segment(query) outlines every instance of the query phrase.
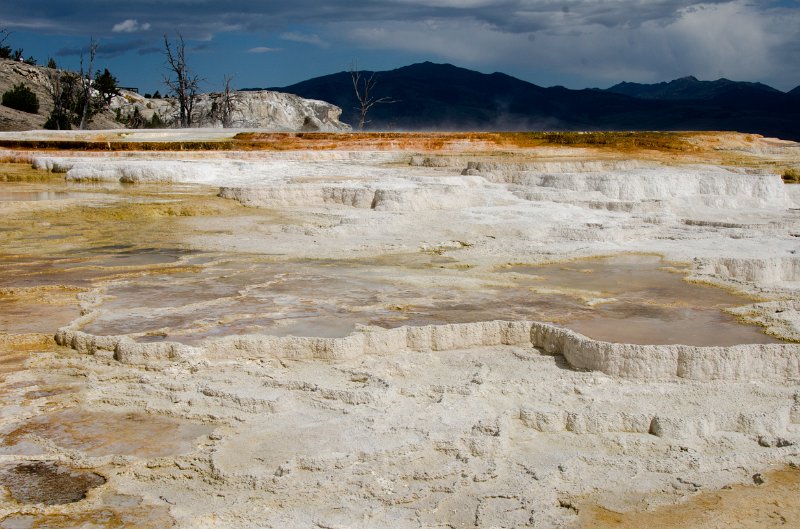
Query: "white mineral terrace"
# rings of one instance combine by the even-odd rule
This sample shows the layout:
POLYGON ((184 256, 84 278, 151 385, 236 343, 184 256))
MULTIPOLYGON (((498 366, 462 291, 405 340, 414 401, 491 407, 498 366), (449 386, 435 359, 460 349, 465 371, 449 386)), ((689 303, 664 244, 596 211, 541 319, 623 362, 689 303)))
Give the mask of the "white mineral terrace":
MULTIPOLYGON (((33 149, 24 145, 0 151, 0 210, 6 223, 0 230, 0 342, 9 366, 26 350, 37 353, 4 374, 0 420, 0 527, 112 527, 117 519, 143 527, 228 528, 594 527, 579 514, 588 504, 621 513, 672 505, 800 461, 800 185, 784 184, 779 171, 800 166, 800 145, 734 134, 688 135, 686 152, 552 146, 490 146, 485 140, 456 140, 432 150, 401 145, 356 148, 358 139, 338 148, 93 152, 33 149), (61 483, 33 495, 33 476, 61 483)), ((220 140, 219 130, 152 134, 131 132, 108 141, 220 140)), ((104 140, 97 132, 71 139, 104 140)), ((41 139, 32 134, 0 139, 41 139)))

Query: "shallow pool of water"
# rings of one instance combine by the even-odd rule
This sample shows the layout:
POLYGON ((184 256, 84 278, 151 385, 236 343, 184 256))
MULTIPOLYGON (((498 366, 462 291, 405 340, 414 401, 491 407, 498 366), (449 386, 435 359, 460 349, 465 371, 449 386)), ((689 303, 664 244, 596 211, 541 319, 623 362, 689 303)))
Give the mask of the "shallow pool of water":
POLYGON ((70 512, 36 512, 32 514, 13 513, 0 520, 0 529, 73 529, 77 528, 94 529, 122 529, 134 527, 138 529, 163 529, 175 526, 175 521, 169 513, 169 505, 158 505, 144 504, 141 498, 119 494, 105 494, 101 505, 96 508, 90 509, 84 508, 70 512))
POLYGON ((438 262, 395 263, 314 261, 263 263, 231 260, 202 267, 199 272, 135 278, 109 286, 97 317, 82 329, 98 335, 135 334, 140 342, 173 341, 195 344, 207 338, 238 334, 258 334, 333 337, 347 336, 361 324, 390 328, 401 326, 471 322, 497 319, 547 321, 561 324, 598 340, 645 344, 730 345, 740 343, 769 343, 778 341, 753 326, 742 324, 721 309, 750 302, 746 299, 716 288, 685 282, 683 272, 653 256, 623 256, 541 266, 518 266, 490 272, 442 271, 438 262))
POLYGON ((565 326, 595 339, 613 342, 644 344, 682 344, 704 346, 723 346, 744 343, 774 343, 780 341, 765 334, 756 326, 742 324, 721 309, 750 303, 748 299, 711 286, 691 283, 684 280, 686 268, 663 262, 659 257, 650 255, 624 255, 613 257, 531 267, 523 266, 510 268, 506 271, 530 275, 542 285, 538 290, 560 290, 591 305, 593 309, 561 320, 565 326))
POLYGON ((25 202, 34 201, 61 200, 71 198, 76 198, 77 194, 68 192, 52 191, 14 191, 0 190, 0 202, 24 201, 25 202))
POLYGON ((80 310, 77 299, 71 304, 49 304, 39 299, 6 299, 0 295, 0 332, 13 333, 36 333, 51 334, 54 326, 57 328, 68 324, 80 316, 80 310))
POLYGON ((22 424, 16 426, 3 436, 0 448, 0 454, 23 455, 30 452, 30 444, 40 437, 62 448, 80 451, 90 456, 127 455, 145 458, 172 456, 189 452, 192 448, 196 439, 211 432, 213 428, 207 425, 141 413, 97 412, 74 408, 37 416, 22 424))
MULTIPOLYGON (((171 232, 169 220, 130 217, 129 201, 153 199, 143 187, 141 197, 120 191, 115 201, 72 210, 72 214, 50 218, 45 223, 38 217, 16 223, 17 232, 3 233, 7 255, 0 254, 0 288, 104 287, 95 317, 81 329, 97 335, 129 334, 141 342, 172 341, 195 344, 207 338, 246 333, 330 337, 346 336, 362 325, 385 327, 470 322, 499 319, 546 321, 564 325, 596 339, 627 343, 712 345, 775 342, 757 327, 744 325, 722 311, 726 307, 748 304, 748 300, 714 288, 688 284, 680 272, 655 256, 629 255, 540 266, 518 266, 488 271, 471 269, 457 260, 457 251, 443 255, 425 252, 347 260, 284 260, 279 256, 206 253, 184 248, 180 230, 171 232)), ((78 316, 77 294, 54 303, 49 291, 38 297, 0 296, 0 331, 52 333, 78 316)), ((45 197, 105 190, 20 182, 0 185, 0 194, 43 193, 45 197)))

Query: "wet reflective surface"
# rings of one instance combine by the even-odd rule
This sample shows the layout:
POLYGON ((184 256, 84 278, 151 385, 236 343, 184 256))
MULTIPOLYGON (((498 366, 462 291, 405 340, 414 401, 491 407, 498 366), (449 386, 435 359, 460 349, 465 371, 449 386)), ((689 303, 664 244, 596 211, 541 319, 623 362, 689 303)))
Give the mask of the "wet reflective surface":
POLYGON ((787 468, 758 475, 760 484, 730 486, 720 491, 705 491, 680 504, 661 507, 646 511, 635 510, 628 512, 620 512, 593 504, 581 505, 578 522, 575 527, 579 529, 637 529, 645 527, 664 529, 701 529, 711 527, 735 527, 741 529, 757 529, 787 527, 800 527, 800 503, 796 502, 800 489, 800 470, 794 467, 787 468))
POLYGON ((54 191, 0 191, 0 202, 23 201, 23 202, 34 201, 56 200, 60 200, 77 197, 78 195, 74 193, 54 191))
POLYGON ((535 276, 544 289, 562 290, 591 306, 592 310, 577 314, 563 322, 565 326, 596 339, 613 342, 644 344, 683 344, 705 346, 720 346, 744 343, 774 343, 779 341, 762 333, 758 327, 742 324, 721 309, 749 303, 747 299, 707 285, 693 284, 684 280, 685 268, 664 263, 658 256, 636 255, 622 256, 533 267, 513 267, 508 270, 535 276))
MULTIPOLYGON (((109 506, 72 513, 28 514, 12 514, 0 520, 0 529, 63 529, 86 528, 122 529, 135 527, 142 529, 159 529, 172 527, 176 524, 170 514, 167 506, 141 505, 141 499, 126 497, 131 499, 122 501, 112 499, 106 502, 109 506)), ((122 495, 116 495, 122 498, 127 498, 122 495)))
POLYGON ((195 344, 209 337, 248 333, 332 337, 348 336, 359 324, 390 328, 406 325, 472 322, 497 319, 552 321, 600 340, 645 344, 729 345, 740 343, 768 343, 777 342, 754 326, 742 325, 720 309, 743 304, 749 301, 716 288, 688 283, 681 272, 671 269, 656 256, 633 255, 544 266, 519 266, 486 273, 441 269, 442 258, 414 261, 413 273, 404 274, 405 258, 398 255, 396 263, 306 261, 263 263, 228 260, 212 263, 192 272, 132 279, 109 285, 96 317, 81 330, 98 335, 136 334, 143 343, 166 340, 195 344))
POLYGON ((74 292, 69 293, 71 300, 64 297, 55 303, 55 294, 51 291, 52 296, 47 303, 30 296, 4 296, 0 293, 0 332, 31 333, 51 333, 53 325, 64 326, 80 316, 80 311, 74 292))
POLYGON ((0 454, 28 453, 31 443, 37 444, 37 439, 44 439, 62 448, 77 450, 91 456, 101 456, 119 454, 141 457, 158 457, 181 454, 190 451, 194 444, 195 439, 212 431, 210 426, 141 413, 98 412, 74 408, 57 412, 40 415, 6 433, 0 445, 0 454))
MULTIPOLYGON (((5 252, 0 253, 0 331, 52 333, 81 315, 79 296, 93 295, 97 300, 81 330, 98 335, 130 334, 140 342, 177 341, 194 345, 207 338, 246 333, 331 337, 347 336, 362 324, 390 328, 405 325, 469 322, 497 319, 547 321, 565 325, 594 339, 647 344, 727 345, 776 342, 754 326, 741 325, 721 309, 750 302, 718 289, 686 283, 681 272, 656 256, 622 256, 541 266, 516 266, 491 270, 475 270, 457 260, 457 252, 386 255, 362 260, 288 260, 255 255, 209 253, 182 247, 180 218, 235 205, 197 195, 188 203, 193 191, 177 186, 166 196, 163 189, 144 186, 133 188, 92 188, 96 202, 74 207, 70 214, 21 215, 25 219, 2 234, 5 252)), ((0 193, 17 193, 20 185, 44 187, 44 183, 0 183, 0 193)))

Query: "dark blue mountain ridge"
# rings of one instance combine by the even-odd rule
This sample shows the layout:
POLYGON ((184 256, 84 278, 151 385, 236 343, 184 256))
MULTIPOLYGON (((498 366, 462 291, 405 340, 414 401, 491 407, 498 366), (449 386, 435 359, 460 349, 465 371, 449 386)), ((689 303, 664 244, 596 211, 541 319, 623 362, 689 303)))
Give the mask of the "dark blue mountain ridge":
POLYGON ((701 81, 693 76, 688 76, 671 81, 652 84, 644 84, 625 82, 610 87, 607 91, 639 98, 656 99, 688 100, 697 99, 712 99, 726 96, 733 94, 740 96, 748 95, 754 97, 769 93, 777 94, 782 92, 762 83, 742 82, 732 81, 724 78, 713 81, 701 81))
MULTIPOLYGON (((393 103, 376 105, 369 112, 367 128, 371 130, 726 130, 760 134, 787 139, 800 140, 800 99, 760 83, 743 83, 722 79, 715 81, 700 81, 692 77, 651 85, 620 83, 606 90, 594 89, 573 90, 562 87, 545 88, 499 72, 486 74, 448 64, 425 62, 386 71, 362 71, 363 76, 376 75, 375 96, 392 98, 393 103)), ((343 109, 342 120, 352 125, 357 122, 356 101, 350 73, 343 71, 272 89, 330 102, 343 109)))

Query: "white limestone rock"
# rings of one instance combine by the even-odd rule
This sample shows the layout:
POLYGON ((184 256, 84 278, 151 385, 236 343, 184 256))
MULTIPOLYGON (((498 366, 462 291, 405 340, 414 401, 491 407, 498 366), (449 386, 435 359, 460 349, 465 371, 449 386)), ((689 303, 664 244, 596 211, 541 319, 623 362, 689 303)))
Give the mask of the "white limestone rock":
MULTIPOLYGON (((350 131, 350 126, 339 121, 341 109, 324 101, 306 99, 290 94, 263 90, 236 92, 231 128, 243 128, 270 131, 292 131, 335 132, 350 131)), ((150 121, 156 113, 166 124, 177 121, 179 111, 177 102, 175 98, 147 99, 137 93, 123 92, 121 96, 114 97, 110 106, 112 111, 119 112, 122 117, 131 117, 136 109, 143 119, 150 121)), ((206 127, 223 127, 220 118, 212 111, 219 103, 222 94, 218 93, 199 94, 193 112, 195 126, 206 127)))

